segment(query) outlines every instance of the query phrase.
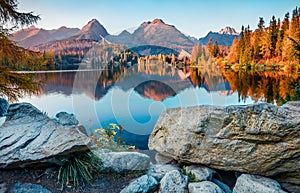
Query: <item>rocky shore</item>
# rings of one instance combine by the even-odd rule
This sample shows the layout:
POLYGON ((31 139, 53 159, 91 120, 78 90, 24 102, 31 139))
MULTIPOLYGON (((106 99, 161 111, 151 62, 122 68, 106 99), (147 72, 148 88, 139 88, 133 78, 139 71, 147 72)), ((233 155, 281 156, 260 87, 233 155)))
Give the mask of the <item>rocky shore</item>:
MULTIPOLYGON (((153 160, 149 153, 129 152, 110 152, 91 148, 92 142, 79 125, 74 115, 66 113, 59 113, 53 120, 28 103, 18 103, 9 105, 5 100, 0 100, 0 116, 6 116, 4 124, 0 128, 0 176, 7 172, 23 169, 39 168, 46 170, 59 162, 61 157, 92 150, 100 159, 102 170, 95 182, 99 182, 102 176, 112 176, 110 183, 105 191, 95 188, 84 188, 79 191, 71 188, 71 192, 120 192, 124 193, 145 192, 174 192, 243 193, 259 192, 263 193, 300 192, 300 102, 291 102, 280 107, 264 103, 245 106, 233 106, 225 107, 203 106, 169 109, 162 113, 149 139, 149 149, 158 152, 153 160), (126 180, 120 185, 118 190, 110 191, 109 188, 113 186, 114 174, 125 175, 126 180)), ((7 187, 7 179, 0 179, 0 192, 61 192, 51 186, 43 187, 40 181, 30 183, 21 181, 7 187)), ((116 176, 115 182, 119 181, 116 176)))

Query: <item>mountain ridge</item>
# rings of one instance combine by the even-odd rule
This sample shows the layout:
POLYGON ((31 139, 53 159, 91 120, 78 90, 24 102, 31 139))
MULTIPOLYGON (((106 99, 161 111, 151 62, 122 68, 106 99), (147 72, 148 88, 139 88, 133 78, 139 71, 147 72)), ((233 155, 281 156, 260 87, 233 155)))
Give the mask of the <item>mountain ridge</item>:
POLYGON ((239 36, 233 27, 222 28, 219 32, 209 32, 205 37, 198 39, 194 37, 184 34, 173 25, 165 23, 162 19, 157 18, 151 21, 147 21, 143 22, 131 33, 126 30, 124 30, 117 35, 110 35, 102 24, 96 19, 92 19, 85 25, 81 29, 77 28, 70 28, 63 26, 57 29, 47 30, 33 26, 16 32, 11 35, 11 39, 20 45, 26 48, 35 47, 40 47, 41 44, 43 48, 47 48, 43 45, 48 45, 51 49, 51 42, 57 43, 57 41, 73 40, 80 39, 87 40, 102 41, 104 37, 107 41, 114 43, 123 44, 130 48, 133 47, 148 45, 165 47, 179 51, 183 49, 190 52, 194 44, 199 42, 206 46, 210 37, 213 37, 213 41, 218 43, 220 45, 230 46, 234 38, 239 36))

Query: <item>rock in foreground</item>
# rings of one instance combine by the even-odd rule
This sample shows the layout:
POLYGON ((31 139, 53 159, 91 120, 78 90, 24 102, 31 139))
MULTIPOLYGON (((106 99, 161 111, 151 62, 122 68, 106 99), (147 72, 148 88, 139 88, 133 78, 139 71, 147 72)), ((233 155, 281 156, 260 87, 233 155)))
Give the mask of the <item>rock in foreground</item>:
POLYGON ((6 117, 7 117, 5 123, 0 128, 0 168, 18 168, 40 164, 47 164, 49 160, 58 155, 66 155, 73 152, 87 150, 90 143, 90 139, 80 132, 78 130, 76 126, 63 126, 57 123, 29 103, 17 103, 15 104, 11 104, 7 112, 6 117))
POLYGON ((266 193, 285 193, 285 191, 281 190, 281 186, 280 185, 277 181, 267 178, 261 176, 245 174, 242 174, 237 180, 236 184, 233 190, 233 193, 259 193, 257 192, 266 193))
POLYGON ((10 193, 50 193, 52 192, 47 189, 41 186, 42 185, 28 183, 20 184, 21 183, 17 183, 10 189, 10 193))
POLYGON ((141 153, 135 152, 111 152, 109 153, 103 153, 99 155, 99 156, 101 160, 103 171, 112 171, 120 173, 130 172, 137 171, 143 171, 148 169, 150 162, 150 157, 147 155, 141 153))
POLYGON ((169 109, 162 113, 149 139, 149 149, 158 151, 160 153, 188 163, 204 164, 212 168, 227 170, 237 171, 268 176, 280 176, 287 173, 293 177, 300 181, 300 176, 294 171, 299 171, 300 167, 300 107, 300 102, 288 103, 280 107, 270 104, 263 103, 245 106, 213 107, 215 106, 200 106, 183 108, 169 109))
POLYGON ((201 181, 203 182, 191 183, 188 185, 189 193, 224 193, 224 191, 218 186, 212 182, 208 181, 201 181))
POLYGON ((168 172, 162 179, 160 182, 161 186, 160 187, 159 193, 171 193, 169 192, 176 193, 185 193, 187 192, 188 178, 188 177, 182 174, 177 170, 173 170, 173 171, 168 172))
POLYGON ((120 192, 121 193, 142 193, 155 192, 153 191, 157 188, 158 182, 152 176, 146 175, 144 175, 140 177, 133 181, 120 192))

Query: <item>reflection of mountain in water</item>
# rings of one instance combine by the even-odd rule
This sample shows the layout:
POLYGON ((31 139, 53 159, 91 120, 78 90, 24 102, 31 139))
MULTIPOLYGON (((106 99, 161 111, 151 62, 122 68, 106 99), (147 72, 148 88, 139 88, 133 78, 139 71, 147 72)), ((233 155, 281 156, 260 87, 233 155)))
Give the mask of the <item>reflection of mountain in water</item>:
POLYGON ((81 94, 83 93, 94 100, 100 100, 108 91, 113 86, 117 86, 126 91, 132 88, 144 98, 150 98, 157 101, 161 101, 169 97, 175 96, 180 91, 191 87, 196 86, 205 88, 208 92, 213 91, 218 91, 223 93, 231 90, 229 84, 222 75, 221 72, 217 73, 211 68, 205 68, 201 69, 195 68, 180 70, 174 67, 163 64, 140 64, 127 68, 120 66, 98 71, 61 72, 53 73, 37 74, 36 78, 45 81, 44 87, 40 94, 61 93, 68 96, 75 92, 75 94, 81 94), (73 86, 75 78, 77 84, 73 86), (76 90, 72 88, 76 86, 76 90))
POLYGON ((158 101, 162 101, 167 98, 171 96, 175 96, 176 94, 176 93, 172 88, 165 84, 161 82, 157 81, 146 81, 137 86, 134 90, 136 91, 142 96, 146 98, 151 98, 154 100, 158 101))
POLYGON ((35 78, 46 81, 40 94, 61 93, 68 96, 72 94, 74 79, 77 82, 75 90, 77 94, 84 94, 95 100, 99 100, 114 86, 120 87, 122 90, 127 91, 132 88, 140 95, 145 98, 150 98, 157 101, 162 101, 170 97, 174 96, 181 91, 187 88, 194 87, 199 87, 203 88, 208 92, 216 92, 222 95, 228 96, 235 92, 239 92, 239 98, 243 100, 250 96, 253 100, 258 101, 264 98, 266 102, 271 102, 278 101, 279 97, 285 98, 287 92, 293 96, 293 90, 300 82, 297 73, 293 74, 286 74, 279 72, 252 72, 240 71, 236 72, 230 71, 222 71, 215 65, 209 65, 196 68, 189 67, 181 69, 176 68, 168 65, 155 63, 156 64, 143 64, 135 65, 129 68, 121 66, 112 66, 111 68, 99 71, 73 72, 64 72, 37 74, 35 78))

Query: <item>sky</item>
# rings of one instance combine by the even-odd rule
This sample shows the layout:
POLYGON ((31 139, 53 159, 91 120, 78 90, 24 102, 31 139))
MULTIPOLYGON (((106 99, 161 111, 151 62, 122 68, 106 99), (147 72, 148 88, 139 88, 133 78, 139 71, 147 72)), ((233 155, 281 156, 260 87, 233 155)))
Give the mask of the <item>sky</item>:
POLYGON ((256 28, 259 17, 263 17, 268 24, 273 14, 277 18, 283 18, 286 12, 291 12, 296 6, 300 7, 300 1, 296 0, 19 0, 19 11, 33 11, 33 13, 40 15, 41 19, 36 25, 36 27, 47 29, 56 29, 62 26, 82 28, 90 19, 96 18, 107 30, 111 34, 115 34, 120 32, 125 29, 131 29, 138 26, 145 21, 151 21, 157 18, 162 19, 165 23, 173 25, 182 32, 188 35, 198 38, 205 36, 210 31, 218 31, 222 28, 229 26, 233 27, 239 32, 242 25, 250 25, 251 29, 256 28))

